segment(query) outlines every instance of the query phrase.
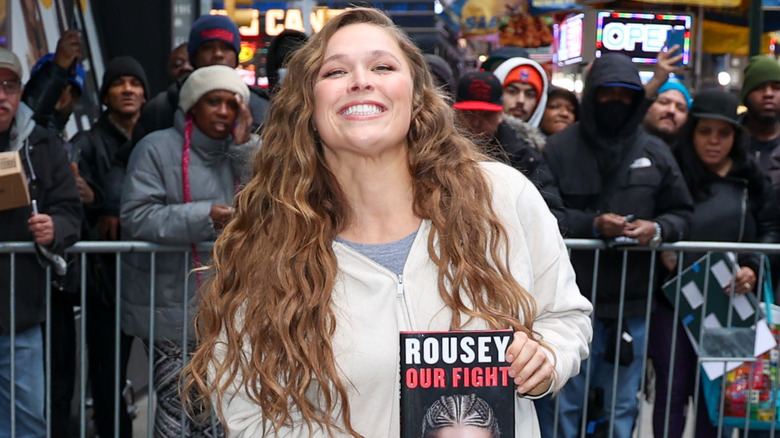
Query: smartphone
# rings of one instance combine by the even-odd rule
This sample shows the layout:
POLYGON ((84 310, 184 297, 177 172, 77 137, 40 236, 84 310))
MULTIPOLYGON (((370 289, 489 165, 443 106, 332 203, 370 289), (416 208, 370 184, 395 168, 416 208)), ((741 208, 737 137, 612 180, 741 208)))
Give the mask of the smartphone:
MULTIPOLYGON (((667 31, 667 40, 665 46, 668 49, 676 45, 680 46, 674 55, 676 56, 683 53, 684 47, 685 33, 685 29, 676 29, 672 28, 667 31)), ((682 59, 675 64, 677 66, 683 66, 683 61, 682 59)))

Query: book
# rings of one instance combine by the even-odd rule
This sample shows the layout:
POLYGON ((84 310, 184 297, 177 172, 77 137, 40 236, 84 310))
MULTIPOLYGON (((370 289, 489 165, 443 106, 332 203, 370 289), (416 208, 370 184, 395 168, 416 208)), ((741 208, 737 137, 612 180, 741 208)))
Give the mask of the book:
POLYGON ((419 438, 438 429, 456 425, 460 419, 469 418, 466 422, 472 427, 481 427, 504 436, 514 436, 514 421, 515 383, 509 375, 509 364, 506 360, 505 354, 513 338, 513 330, 490 330, 486 331, 416 332, 400 332, 400 367, 401 389, 400 394, 401 438, 419 438))

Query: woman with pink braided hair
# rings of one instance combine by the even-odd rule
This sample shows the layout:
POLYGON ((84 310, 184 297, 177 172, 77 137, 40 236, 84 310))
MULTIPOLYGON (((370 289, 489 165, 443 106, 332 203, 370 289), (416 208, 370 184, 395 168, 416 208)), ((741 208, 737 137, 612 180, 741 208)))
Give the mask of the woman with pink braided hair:
POLYGON ((232 204, 253 145, 250 134, 251 115, 247 106, 250 92, 233 68, 222 66, 210 66, 198 69, 189 76, 181 89, 174 127, 150 133, 140 141, 130 157, 122 195, 121 218, 123 240, 140 240, 172 245, 192 245, 192 256, 179 253, 158 253, 153 266, 149 254, 130 254, 122 258, 122 328, 124 332, 141 338, 154 356, 154 387, 157 397, 155 437, 180 437, 183 429, 193 432, 193 436, 212 436, 212 425, 182 424, 182 409, 179 397, 179 375, 185 355, 195 338, 190 321, 195 310, 184 305, 192 301, 206 274, 190 270, 206 263, 207 253, 196 251, 195 244, 214 240, 233 213, 232 204), (150 272, 154 273, 155 289, 150 293, 150 272), (154 313, 154 325, 150 323, 150 312, 154 313))

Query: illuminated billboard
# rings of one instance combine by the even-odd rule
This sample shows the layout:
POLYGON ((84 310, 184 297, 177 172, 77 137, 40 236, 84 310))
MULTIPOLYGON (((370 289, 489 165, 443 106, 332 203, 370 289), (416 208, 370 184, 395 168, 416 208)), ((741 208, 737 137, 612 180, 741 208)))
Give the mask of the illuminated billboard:
POLYGON ((581 13, 565 18, 561 23, 553 25, 553 33, 554 37, 553 46, 553 62, 560 66, 581 62, 583 59, 583 46, 584 24, 585 14, 581 13))
POLYGON ((687 66, 691 59, 691 38, 692 16, 686 15, 617 12, 613 11, 599 11, 597 15, 595 50, 595 56, 600 57, 603 53, 616 52, 629 55, 635 63, 655 63, 658 53, 666 47, 667 31, 673 29, 683 31, 684 35, 682 51, 683 55, 682 63, 687 66))

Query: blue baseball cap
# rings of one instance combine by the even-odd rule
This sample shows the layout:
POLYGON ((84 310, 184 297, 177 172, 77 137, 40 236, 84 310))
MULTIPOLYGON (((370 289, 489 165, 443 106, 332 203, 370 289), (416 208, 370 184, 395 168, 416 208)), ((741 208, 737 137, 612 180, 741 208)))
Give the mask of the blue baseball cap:
POLYGON ((599 86, 604 87, 611 87, 609 86, 617 87, 621 87, 630 89, 638 91, 643 91, 642 87, 637 85, 623 82, 607 82, 609 83, 604 83, 599 86))
MULTIPOLYGON (((79 89, 79 90, 83 95, 85 90, 86 75, 81 63, 76 63, 74 73, 68 76, 68 81, 79 89)), ((54 53, 50 53, 45 55, 38 60, 31 70, 31 76, 41 69, 46 62, 53 61, 54 57, 54 53)))

